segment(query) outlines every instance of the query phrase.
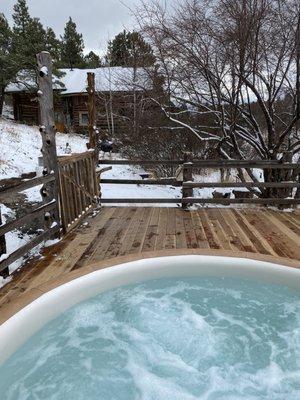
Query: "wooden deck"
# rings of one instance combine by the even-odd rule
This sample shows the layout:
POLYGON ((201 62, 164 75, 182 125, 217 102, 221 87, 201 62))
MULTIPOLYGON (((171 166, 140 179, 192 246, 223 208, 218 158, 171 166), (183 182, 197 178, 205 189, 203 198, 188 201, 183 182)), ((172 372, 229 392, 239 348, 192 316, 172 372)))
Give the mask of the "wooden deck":
POLYGON ((88 216, 82 225, 68 234, 61 242, 46 251, 44 258, 28 265, 15 275, 12 281, 0 290, 0 324, 14 313, 47 290, 82 274, 111 265, 119 261, 162 254, 186 253, 221 254, 250 257, 275 261, 300 268, 300 214, 266 210, 222 208, 208 208, 195 211, 184 211, 178 208, 115 207, 104 207, 94 216, 88 216))

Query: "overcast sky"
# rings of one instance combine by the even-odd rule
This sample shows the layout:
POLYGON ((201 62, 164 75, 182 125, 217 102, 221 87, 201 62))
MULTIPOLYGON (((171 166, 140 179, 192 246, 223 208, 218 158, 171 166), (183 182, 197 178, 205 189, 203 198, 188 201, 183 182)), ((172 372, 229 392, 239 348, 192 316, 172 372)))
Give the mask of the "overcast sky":
MULTIPOLYGON (((79 30, 83 35, 87 52, 93 50, 101 54, 106 48, 108 37, 112 37, 124 28, 132 29, 135 25, 134 20, 128 8, 132 7, 139 0, 42 0, 27 0, 31 16, 41 18, 43 25, 52 27, 58 35, 62 34, 66 22, 70 15, 76 23, 79 30)), ((4 13, 9 22, 12 23, 12 18, 13 6, 16 0, 0 0, 0 12, 4 13)))

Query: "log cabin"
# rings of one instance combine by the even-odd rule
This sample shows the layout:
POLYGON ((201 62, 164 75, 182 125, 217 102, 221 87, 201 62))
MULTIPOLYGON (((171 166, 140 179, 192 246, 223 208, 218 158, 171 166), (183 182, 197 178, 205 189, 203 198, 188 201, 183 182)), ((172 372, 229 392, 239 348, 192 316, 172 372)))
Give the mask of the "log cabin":
MULTIPOLYGON (((137 75, 141 74, 132 68, 124 67, 104 67, 93 69, 61 69, 62 76, 54 82, 54 103, 56 127, 57 131, 62 132, 76 132, 82 134, 87 133, 88 127, 88 105, 87 82, 87 72, 95 73, 97 125, 101 131, 107 132, 112 135, 121 128, 125 121, 132 117, 133 113, 134 102, 140 101, 143 95, 141 90, 137 89, 138 85, 134 84, 137 75)), ((28 74, 24 79, 24 72, 23 76, 18 83, 13 83, 8 86, 6 90, 6 95, 11 97, 13 106, 14 120, 29 124, 39 124, 39 115, 37 87, 32 77, 28 74)))

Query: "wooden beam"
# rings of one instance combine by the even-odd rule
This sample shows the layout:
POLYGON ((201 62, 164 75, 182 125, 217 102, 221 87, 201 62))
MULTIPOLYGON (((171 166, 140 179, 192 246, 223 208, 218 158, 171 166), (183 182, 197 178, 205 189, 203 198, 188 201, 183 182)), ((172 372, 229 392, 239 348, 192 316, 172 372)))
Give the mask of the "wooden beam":
POLYGON ((260 183, 254 182, 229 182, 225 183, 215 182, 183 182, 183 187, 192 188, 256 188, 254 187, 261 188, 289 188, 300 187, 300 183, 296 182, 258 182, 260 183))
POLYGON ((179 197, 178 199, 174 198, 106 198, 102 198, 100 202, 100 203, 104 204, 119 203, 164 203, 181 203, 181 199, 179 197))
POLYGON ((57 157, 59 165, 64 165, 73 163, 75 161, 81 160, 87 158, 93 158, 94 156, 94 151, 92 150, 87 151, 82 153, 75 153, 71 155, 59 156, 57 157))
POLYGON ((7 196, 14 193, 18 193, 28 189, 42 184, 46 184, 54 181, 56 179, 55 178, 54 174, 50 174, 44 176, 32 178, 32 179, 25 180, 15 185, 13 185, 9 187, 1 187, 0 190, 0 200, 4 200, 7 196))
MULTIPOLYGON (((182 169, 183 180, 184 182, 188 181, 192 182, 193 180, 193 164, 194 163, 190 162, 191 157, 190 153, 186 152, 184 155, 184 163, 182 169)), ((193 188, 189 187, 182 187, 182 198, 193 197, 193 188)), ((182 203, 182 208, 184 209, 188 208, 186 203, 182 203)))
POLYGON ((88 72, 87 75, 88 89, 87 87, 88 97, 88 104, 89 124, 88 128, 89 132, 89 149, 94 149, 95 151, 94 155, 95 159, 95 164, 98 165, 99 156, 99 152, 97 144, 98 140, 97 133, 98 131, 96 125, 96 105, 95 82, 95 74, 88 72))
POLYGON ((163 185, 178 186, 182 186, 182 181, 176 181, 175 179, 171 179, 165 178, 167 179, 152 179, 154 180, 148 179, 143 179, 145 180, 139 179, 101 179, 101 184, 127 184, 148 185, 163 185))
MULTIPOLYGON (((2 234, 0 229, 0 231, 0 258, 1 256, 1 255, 6 254, 6 245, 5 236, 3 232, 2 234)), ((0 276, 4 277, 5 278, 9 275, 9 271, 8 267, 7 267, 0 272, 0 276)), ((2 219, 1 208, 1 204, 0 206, 0 224, 2 224, 2 219)))
MULTIPOLYGON (((194 160, 194 159, 190 161, 193 162, 193 168, 249 168, 272 169, 299 169, 299 164, 295 163, 282 163, 270 160, 231 160, 227 161, 217 160, 194 160)), ((157 165, 170 165, 168 166, 184 164, 184 160, 109 160, 100 160, 98 164, 113 165, 150 165, 148 166, 157 165)))
POLYGON ((11 264, 28 253, 31 250, 42 242, 52 237, 59 232, 59 226, 56 226, 51 228, 34 238, 29 242, 25 245, 21 247, 11 254, 6 259, 1 262, 0 263, 0 272, 4 270, 11 264))
POLYGON ((112 170, 112 167, 110 166, 108 167, 106 167, 99 169, 96 170, 96 175, 99 176, 104 173, 110 171, 108 170, 112 170))
POLYGON ((110 204, 114 203, 118 204, 127 203, 131 204, 134 203, 139 203, 143 204, 152 203, 174 203, 179 204, 184 203, 197 204, 221 204, 225 205, 234 204, 300 204, 300 199, 291 199, 269 198, 264 199, 258 198, 254 199, 248 198, 230 199, 202 198, 185 198, 181 199, 171 198, 105 198, 100 200, 102 204, 110 204))
POLYGON ((59 211, 58 207, 59 201, 59 176, 55 135, 56 137, 53 100, 52 71, 52 60, 50 54, 47 52, 42 52, 37 55, 37 78, 39 90, 38 92, 39 98, 40 124, 40 130, 42 138, 42 149, 44 170, 47 174, 54 173, 55 181, 45 184, 41 191, 44 203, 48 203, 55 199, 57 207, 52 213, 47 226, 50 227, 53 221, 60 225, 59 211))
POLYGON ((270 198, 233 198, 235 199, 221 198, 186 198, 181 201, 192 204, 220 204, 224 205, 235 204, 276 204, 300 204, 300 199, 292 199, 270 198))
POLYGON ((179 161, 169 160, 110 160, 104 159, 106 160, 99 160, 99 164, 112 165, 163 165, 177 165, 182 164, 185 162, 183 160, 179 161))
POLYGON ((45 204, 40 207, 35 209, 27 214, 17 219, 15 219, 5 224, 1 225, 0 226, 0 237, 8 232, 9 232, 14 229, 18 229, 26 223, 45 214, 46 212, 50 212, 54 210, 56 207, 55 201, 52 201, 51 203, 45 204))

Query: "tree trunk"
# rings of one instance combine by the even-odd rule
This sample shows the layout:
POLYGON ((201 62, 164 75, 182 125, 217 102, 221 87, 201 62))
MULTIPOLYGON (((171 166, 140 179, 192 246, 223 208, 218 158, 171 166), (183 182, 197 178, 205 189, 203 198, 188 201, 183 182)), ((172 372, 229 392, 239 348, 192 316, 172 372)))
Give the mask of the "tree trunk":
POLYGON ((44 174, 50 174, 53 170, 55 177, 55 181, 46 184, 40 189, 44 204, 55 200, 56 206, 52 214, 46 213, 44 217, 45 221, 45 228, 49 229, 52 224, 55 223, 60 227, 59 206, 59 175, 56 145, 56 136, 53 101, 52 72, 52 60, 50 54, 47 52, 42 52, 37 55, 37 76, 38 86, 40 91, 39 100, 40 119, 41 123, 40 130, 42 138, 42 147, 44 174))

